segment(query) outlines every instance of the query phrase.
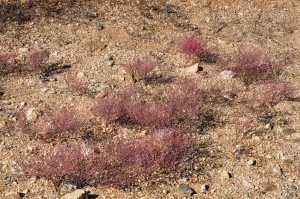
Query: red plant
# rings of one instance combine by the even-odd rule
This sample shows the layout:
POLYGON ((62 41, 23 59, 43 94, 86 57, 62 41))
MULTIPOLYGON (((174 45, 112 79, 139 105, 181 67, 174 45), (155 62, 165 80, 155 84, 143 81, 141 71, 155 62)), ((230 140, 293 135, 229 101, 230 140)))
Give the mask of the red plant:
POLYGON ((203 38, 198 37, 194 35, 190 35, 188 36, 184 36, 180 38, 179 39, 176 43, 182 52, 189 56, 200 56, 206 52, 207 51, 206 47, 206 43, 203 38))
POLYGON ((77 76, 73 74, 69 74, 65 76, 64 75, 64 80, 68 87, 71 91, 80 93, 81 94, 87 93, 89 89, 88 88, 88 82, 83 80, 84 79, 81 79, 77 77, 75 77, 77 76))
POLYGON ((142 59, 137 59, 133 61, 133 62, 129 64, 125 64, 124 67, 125 71, 130 75, 131 75, 133 82, 136 82, 140 80, 145 78, 156 66, 156 62, 149 59, 141 60, 142 59))
POLYGON ((92 150, 87 155, 83 150, 82 146, 78 143, 61 143, 54 146, 49 146, 35 149, 31 154, 19 163, 22 168, 25 175, 29 177, 42 177, 52 181, 57 191, 59 191, 60 183, 64 181, 70 181, 76 184, 78 188, 82 187, 82 186, 87 184, 93 180, 99 178, 105 166, 105 162, 103 158, 92 150))
POLYGON ((146 137, 133 139, 125 141, 120 141, 116 144, 115 149, 113 152, 116 158, 117 164, 120 164, 124 173, 118 175, 126 175, 124 176, 118 176, 119 179, 123 179, 127 176, 135 175, 135 181, 140 176, 152 176, 159 171, 162 172, 168 172, 174 170, 180 162, 184 161, 187 158, 191 157, 194 151, 192 146, 193 146, 188 136, 183 134, 179 129, 157 129, 150 134, 146 137))
POLYGON ((18 112, 16 117, 17 119, 17 123, 16 125, 19 130, 23 133, 28 134, 33 134, 37 133, 33 130, 32 126, 27 119, 26 114, 24 111, 19 111, 21 112, 18 112))
POLYGON ((15 64, 15 59, 17 55, 16 52, 11 51, 7 51, 3 49, 0 48, 0 72, 6 73, 11 72, 13 71, 15 64))
POLYGON ((272 107, 278 103, 283 99, 292 93, 294 89, 289 82, 277 80, 278 81, 272 81, 268 83, 263 84, 256 88, 256 89, 243 99, 243 103, 244 102, 246 107, 250 109, 253 112, 257 113, 261 113, 267 109, 271 107, 272 107))
POLYGON ((113 122, 117 120, 121 117, 125 115, 125 108, 123 102, 125 101, 120 97, 115 95, 111 95, 103 99, 99 99, 94 106, 93 105, 92 111, 95 116, 100 117, 104 119, 108 122, 113 122))
POLYGON ((75 109, 66 107, 65 107, 63 108, 62 108, 56 112, 50 112, 48 113, 49 121, 51 127, 51 131, 58 133, 68 132, 69 133, 75 133, 79 131, 81 126, 81 123, 75 109))
POLYGON ((31 51, 27 52, 26 57, 25 55, 26 59, 25 62, 27 66, 30 70, 40 72, 44 69, 46 65, 46 61, 47 61, 49 57, 49 53, 47 51, 39 49, 35 49, 33 50, 29 50, 31 51))
POLYGON ((280 73, 284 65, 280 62, 276 61, 274 57, 273 57, 269 54, 257 49, 243 50, 239 49, 234 57, 235 66, 232 70, 236 73, 236 77, 241 78, 246 84, 250 84, 254 82, 255 81, 262 80, 266 80, 272 78, 273 78, 280 73))

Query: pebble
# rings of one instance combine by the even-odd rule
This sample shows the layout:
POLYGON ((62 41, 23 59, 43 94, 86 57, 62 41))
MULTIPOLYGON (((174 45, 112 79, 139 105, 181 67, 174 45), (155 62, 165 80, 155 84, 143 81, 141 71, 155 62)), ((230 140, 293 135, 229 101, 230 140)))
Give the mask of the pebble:
POLYGON ((204 191, 208 191, 209 189, 209 185, 204 184, 202 185, 201 186, 201 190, 204 191))
POLYGON ((98 22, 95 24, 96 29, 99 30, 103 30, 105 28, 104 25, 98 22))
POLYGON ((232 174, 226 171, 222 171, 221 176, 222 177, 226 179, 232 178, 232 174))
POLYGON ((253 167, 256 163, 256 160, 252 159, 248 161, 247 164, 251 166, 252 165, 253 167))
POLYGON ((50 88, 45 88, 47 87, 41 89, 41 91, 42 93, 46 93, 49 89, 50 88))
POLYGON ((55 76, 50 76, 49 79, 49 81, 53 82, 58 80, 57 79, 55 76))
POLYGON ((25 107, 26 106, 26 102, 22 102, 21 101, 20 106, 21 109, 25 107))
POLYGON ((81 71, 77 73, 76 76, 78 79, 82 79, 87 77, 85 73, 81 71))
POLYGON ((107 62, 107 65, 110 66, 114 66, 115 63, 114 60, 111 60, 107 62))
POLYGON ((253 184, 245 180, 243 180, 243 184, 246 188, 251 189, 255 188, 254 187, 253 184))
POLYGON ((286 136, 289 136, 297 132, 295 130, 290 128, 285 128, 287 129, 282 130, 282 134, 286 136))
POLYGON ((230 79, 234 77, 234 72, 229 70, 224 70, 226 71, 222 71, 220 74, 221 78, 224 79, 230 79))
POLYGON ((193 195, 195 192, 191 187, 185 184, 179 184, 177 188, 178 191, 188 195, 193 195))
POLYGON ((198 63, 195 64, 186 68, 184 68, 184 71, 187 73, 197 73, 198 71, 202 71, 203 69, 201 66, 200 68, 198 63))
POLYGON ((282 173, 282 168, 281 167, 277 165, 277 166, 274 167, 273 170, 274 173, 279 174, 281 175, 282 173))
POLYGON ((26 113, 26 117, 28 121, 32 121, 36 120, 39 114, 37 110, 35 108, 32 108, 28 109, 26 113))
POLYGON ((113 56, 109 54, 108 53, 105 57, 106 60, 108 61, 112 61, 113 60, 113 56))
POLYGON ((18 194, 20 197, 21 198, 25 197, 27 193, 28 195, 29 191, 30 190, 26 189, 18 193, 18 194))
POLYGON ((62 199, 82 199, 87 198, 87 196, 89 193, 90 192, 82 189, 78 189, 73 192, 66 194, 65 195, 60 198, 62 199))
POLYGON ((165 8, 164 11, 169 14, 172 13, 174 13, 174 10, 170 7, 169 6, 165 8))

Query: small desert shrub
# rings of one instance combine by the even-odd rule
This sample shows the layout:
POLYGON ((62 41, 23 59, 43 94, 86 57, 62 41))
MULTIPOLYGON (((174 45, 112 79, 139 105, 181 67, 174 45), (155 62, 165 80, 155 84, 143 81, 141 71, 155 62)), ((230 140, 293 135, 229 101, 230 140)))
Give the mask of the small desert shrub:
POLYGON ((137 59, 132 62, 133 63, 125 64, 124 67, 125 71, 130 75, 131 75, 133 82, 136 82, 145 78, 156 66, 156 62, 152 60, 148 59, 137 59))
POLYGON ((50 126, 51 126, 51 130, 50 131, 58 133, 66 133, 64 132, 73 133, 71 134, 77 133, 80 129, 82 125, 78 115, 75 109, 74 108, 64 107, 56 111, 48 112, 47 114, 50 126))
POLYGON ((99 154, 95 153, 93 150, 85 151, 80 143, 59 143, 54 146, 46 146, 36 149, 23 160, 20 161, 20 165, 22 168, 25 175, 29 177, 41 177, 51 181, 54 185, 57 191, 59 191, 60 184, 64 181, 68 181, 72 182, 76 184, 77 188, 80 188, 99 177, 105 166, 105 163, 99 154))
POLYGON ((46 139, 58 137, 67 137, 71 135, 78 134, 82 125, 78 115, 75 109, 66 107, 53 111, 47 111, 44 115, 40 116, 34 121, 28 121, 25 111, 20 111, 17 115, 17 127, 21 132, 32 136, 41 138, 46 139))
POLYGON ((77 77, 77 76, 73 74, 69 74, 65 76, 64 75, 64 80, 68 87, 71 91, 76 92, 81 94, 88 93, 88 86, 89 86, 88 82, 84 80, 77 77))
POLYGON ((263 51, 256 49, 243 50, 239 49, 233 59, 235 65, 232 70, 236 73, 236 77, 237 77, 243 80, 246 84, 250 84, 256 81, 272 79, 276 77, 282 70, 284 66, 283 63, 278 61, 273 57, 269 54, 263 51))
POLYGON ((275 80, 258 86, 251 92, 242 100, 247 108, 254 113, 260 114, 261 113, 272 107, 278 103, 285 98, 292 94, 294 89, 290 83, 286 81, 275 80))
POLYGON ((12 72, 15 66, 15 60, 17 56, 16 52, 12 51, 8 51, 0 48, 0 72, 3 73, 7 73, 12 72))
POLYGON ((92 109, 92 111, 95 116, 103 118, 105 120, 110 123, 113 122, 114 122, 120 118, 120 117, 125 116, 126 112, 123 102, 125 101, 122 98, 122 97, 115 95, 110 95, 103 99, 98 99, 98 100, 95 104, 92 109))
POLYGON ((46 67, 46 63, 49 57, 49 53, 47 51, 40 49, 34 49, 29 51, 28 51, 26 55, 25 56, 25 61, 27 68, 33 71, 40 72, 42 72, 46 67))
POLYGON ((184 133, 179 129, 171 128, 173 129, 156 129, 150 134, 146 137, 132 139, 126 140, 122 140, 117 143, 113 152, 116 160, 116 164, 122 168, 123 173, 121 173, 115 178, 122 182, 128 180, 127 178, 134 176, 131 180, 135 181, 142 177, 146 177, 150 178, 160 173, 167 173, 175 171, 179 163, 181 163, 188 159, 192 157, 195 148, 192 143, 188 135, 184 133))
POLYGON ((205 40, 203 38, 193 35, 187 35, 189 36, 184 36, 178 39, 175 43, 178 48, 189 57, 196 56, 200 56, 207 52, 206 46, 207 47, 205 40))

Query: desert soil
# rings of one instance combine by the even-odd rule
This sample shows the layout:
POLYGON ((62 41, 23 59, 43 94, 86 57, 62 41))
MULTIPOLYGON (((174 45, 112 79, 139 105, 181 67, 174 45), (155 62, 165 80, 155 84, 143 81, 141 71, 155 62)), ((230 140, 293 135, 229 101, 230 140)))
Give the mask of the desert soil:
MULTIPOLYGON (((291 62, 284 71, 283 77, 291 82, 296 88, 295 97, 300 97, 299 89, 300 85, 300 2, 296 0, 249 1, 207 0, 180 0, 126 1, 91 0, 87 1, 61 1, 66 3, 36 5, 31 8, 22 9, 22 5, 16 9, 17 15, 11 16, 7 13, 1 12, 0 48, 13 49, 21 52, 31 48, 43 48, 50 52, 49 64, 57 63, 60 67, 67 65, 72 66, 55 75, 56 81, 42 81, 39 75, 27 72, 15 73, 0 76, 0 85, 3 92, 0 102, 0 198, 20 198, 20 192, 25 192, 23 198, 54 198, 55 192, 53 185, 45 179, 29 179, 21 175, 17 162, 19 158, 25 158, 31 149, 43 143, 38 140, 31 140, 16 129, 16 112, 21 109, 35 108, 41 111, 50 107, 73 106, 84 114, 87 118, 91 118, 89 110, 93 104, 96 96, 126 87, 130 81, 123 67, 131 59, 137 57, 151 57, 159 61, 158 73, 165 73, 180 76, 185 66, 194 64, 195 60, 187 60, 186 56, 177 50, 170 47, 170 41, 183 35, 191 33, 204 37, 211 51, 218 54, 231 52, 240 47, 255 47, 267 50, 279 58, 287 59, 291 62), (64 74, 72 72, 77 73, 82 71, 96 92, 91 96, 74 94, 67 89, 63 79, 64 74), (114 64, 107 60, 108 55, 113 56, 114 64)), ((273 108, 282 114, 273 119, 272 124, 261 124, 259 133, 253 132, 244 136, 239 135, 230 123, 218 124, 205 130, 197 139, 203 144, 203 155, 198 161, 195 170, 188 175, 181 178, 171 179, 163 178, 152 183, 141 182, 140 187, 124 190, 109 186, 83 187, 100 198, 272 198, 294 199, 300 198, 300 179, 296 171, 300 164, 299 150, 300 146, 300 100, 289 101, 284 100, 273 108), (179 183, 187 184, 195 190, 196 194, 190 196, 178 191, 177 187, 179 183), (287 135, 283 129, 294 129, 291 135, 287 135)), ((200 63, 204 70, 191 76, 205 75, 213 78, 219 75, 214 64, 200 63)), ((1 10, 5 9, 6 4, 0 4, 1 10)), ((222 112, 230 111, 233 115, 236 110, 226 110, 222 112)))

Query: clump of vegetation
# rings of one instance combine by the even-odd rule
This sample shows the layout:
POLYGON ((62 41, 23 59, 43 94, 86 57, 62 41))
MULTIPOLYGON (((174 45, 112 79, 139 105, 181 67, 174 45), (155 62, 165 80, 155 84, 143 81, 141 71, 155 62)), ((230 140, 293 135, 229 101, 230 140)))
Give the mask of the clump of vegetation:
POLYGON ((69 74, 64 76, 64 80, 68 87, 72 92, 76 92, 82 94, 88 93, 89 89, 89 83, 83 79, 79 78, 74 74, 69 74))
POLYGON ((234 66, 232 70, 236 73, 236 77, 242 79, 246 84, 250 84, 254 82, 259 81, 273 79, 280 74, 284 66, 283 62, 278 61, 273 57, 269 54, 261 50, 255 49, 239 49, 236 53, 233 59, 234 66))
POLYGON ((125 71, 130 75, 134 83, 135 82, 139 81, 145 78, 156 66, 157 65, 155 61, 148 59, 137 59, 132 62, 133 63, 125 64, 124 67, 125 71))
POLYGON ((29 177, 38 177, 45 178, 51 181, 55 187, 58 192, 59 188, 62 182, 68 181, 76 184, 77 188, 80 188, 88 184, 99 177, 103 173, 105 166, 105 162, 103 157, 92 149, 85 151, 81 143, 73 142, 69 142, 67 143, 60 143, 56 145, 52 146, 47 145, 47 146, 35 149, 27 158, 20 162, 20 165, 23 169, 24 174, 29 177))
POLYGON ((28 51, 26 55, 25 56, 25 61, 26 65, 29 70, 37 72, 41 72, 47 67, 46 63, 49 57, 49 53, 45 50, 39 49, 33 49, 29 51, 28 51))
POLYGON ((80 129, 82 125, 82 123, 75 109, 68 107, 64 107, 54 111, 48 111, 43 115, 38 118, 34 121, 28 121, 25 111, 20 111, 17 115, 17 126, 21 132, 27 134, 31 136, 36 137, 47 139, 57 137, 68 137, 72 135, 80 133, 80 129))
POLYGON ((0 72, 5 74, 13 71, 15 67, 15 60, 17 56, 17 53, 13 51, 8 51, 4 49, 0 48, 0 72))
POLYGON ((190 57, 197 56, 199 57, 200 56, 207 52, 207 45, 204 39, 195 35, 188 35, 180 38, 176 41, 176 46, 184 53, 188 56, 190 57))

